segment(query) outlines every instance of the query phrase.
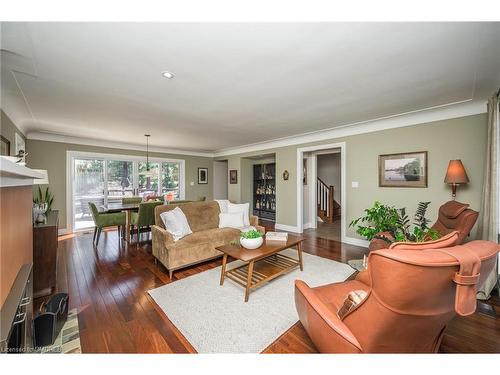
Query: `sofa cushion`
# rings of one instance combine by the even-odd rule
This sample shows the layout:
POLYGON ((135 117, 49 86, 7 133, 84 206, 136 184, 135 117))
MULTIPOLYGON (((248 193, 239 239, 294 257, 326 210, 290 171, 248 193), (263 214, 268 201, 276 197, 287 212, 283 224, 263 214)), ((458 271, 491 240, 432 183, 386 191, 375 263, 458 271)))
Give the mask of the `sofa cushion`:
POLYGON ((183 211, 186 216, 190 227, 193 232, 203 231, 204 230, 218 228, 219 218, 219 214, 220 212, 218 203, 214 201, 208 202, 199 202, 185 203, 177 206, 176 204, 162 205, 155 208, 155 224, 161 227, 165 228, 160 216, 164 212, 172 210, 178 207, 183 211))
POLYGON ((244 227, 244 216, 242 212, 237 212, 239 213, 220 213, 219 216, 219 228, 234 228, 238 229, 244 227))
POLYGON ((244 217, 244 226, 248 226, 250 225, 249 216, 249 203, 240 204, 236 204, 229 202, 228 205, 228 213, 243 213, 244 217))
POLYGON ((219 204, 220 212, 223 213, 228 213, 228 206, 230 202, 228 201, 230 200, 217 200, 215 201, 219 204))
POLYGON ((163 222, 166 229, 173 237, 175 242, 192 233, 185 215, 180 208, 176 207, 175 209, 161 213, 161 217, 163 222))
POLYGON ((230 228, 218 228, 214 229, 210 229, 202 231, 194 232, 175 243, 175 248, 180 249, 185 249, 189 251, 190 247, 201 244, 212 244, 214 247, 221 246, 235 240, 238 240, 240 236, 240 232, 238 229, 230 228))

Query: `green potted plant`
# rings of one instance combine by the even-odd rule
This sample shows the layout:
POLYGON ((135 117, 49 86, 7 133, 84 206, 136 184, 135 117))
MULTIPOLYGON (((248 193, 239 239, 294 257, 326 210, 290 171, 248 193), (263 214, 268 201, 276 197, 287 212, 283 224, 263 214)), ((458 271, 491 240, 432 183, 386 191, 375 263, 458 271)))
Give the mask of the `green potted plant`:
POLYGON ((426 212, 430 202, 419 202, 413 221, 413 227, 411 224, 405 208, 397 209, 392 206, 384 205, 376 201, 372 207, 365 210, 366 215, 351 221, 350 226, 357 226, 356 232, 370 241, 369 249, 374 250, 382 248, 387 248, 392 242, 422 242, 432 240, 439 238, 439 233, 428 226, 430 221, 426 217, 426 212))
POLYGON ((399 217, 397 223, 396 230, 392 232, 394 240, 386 240, 389 242, 422 242, 439 239, 440 235, 439 232, 429 227, 430 220, 425 217, 427 209, 430 203, 431 202, 419 202, 413 221, 413 227, 411 226, 410 221, 405 208, 403 208, 398 211, 399 217))
POLYGON ((249 230, 251 231, 241 232, 240 237, 240 245, 247 249, 255 249, 261 246, 263 242, 263 238, 262 233, 256 230, 249 230))
POLYGON ((46 204, 47 208, 46 211, 51 211, 52 203, 53 205, 54 198, 53 194, 49 191, 49 187, 47 186, 45 190, 45 192, 43 192, 40 186, 38 186, 38 190, 33 199, 33 203, 39 205, 46 204))
POLYGON ((399 217, 397 209, 392 206, 385 205, 376 200, 372 207, 364 210, 365 216, 352 220, 349 226, 352 227, 357 226, 356 233, 357 233, 368 240, 372 240, 377 235, 384 232, 392 232, 396 229, 399 217))

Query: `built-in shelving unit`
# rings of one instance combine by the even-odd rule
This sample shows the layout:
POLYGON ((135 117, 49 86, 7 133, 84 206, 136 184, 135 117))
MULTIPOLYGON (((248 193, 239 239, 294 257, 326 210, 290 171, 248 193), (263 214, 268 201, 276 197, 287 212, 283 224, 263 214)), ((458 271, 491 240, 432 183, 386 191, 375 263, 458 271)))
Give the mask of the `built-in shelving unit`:
POLYGON ((268 163, 264 164, 254 164, 253 185, 253 214, 264 220, 275 221, 276 211, 276 168, 275 163, 268 163))

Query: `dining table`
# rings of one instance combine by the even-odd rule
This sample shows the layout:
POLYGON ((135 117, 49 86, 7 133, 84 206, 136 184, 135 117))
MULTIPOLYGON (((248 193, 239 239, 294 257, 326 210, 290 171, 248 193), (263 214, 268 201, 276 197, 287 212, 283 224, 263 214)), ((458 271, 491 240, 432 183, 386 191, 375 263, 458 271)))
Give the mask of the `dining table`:
POLYGON ((99 211, 103 213, 107 213, 126 212, 126 218, 125 233, 124 237, 125 241, 130 242, 130 238, 131 220, 132 212, 137 212, 139 209, 139 203, 126 203, 117 202, 113 203, 109 203, 106 205, 101 205, 99 211))

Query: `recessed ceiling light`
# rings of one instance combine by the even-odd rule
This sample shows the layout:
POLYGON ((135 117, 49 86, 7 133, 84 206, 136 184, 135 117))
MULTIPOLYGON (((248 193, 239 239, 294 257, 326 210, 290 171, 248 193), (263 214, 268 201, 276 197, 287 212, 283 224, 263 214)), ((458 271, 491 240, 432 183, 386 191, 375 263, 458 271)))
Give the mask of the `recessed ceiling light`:
POLYGON ((174 78, 174 74, 168 71, 163 71, 162 74, 162 76, 168 79, 170 79, 174 78))

